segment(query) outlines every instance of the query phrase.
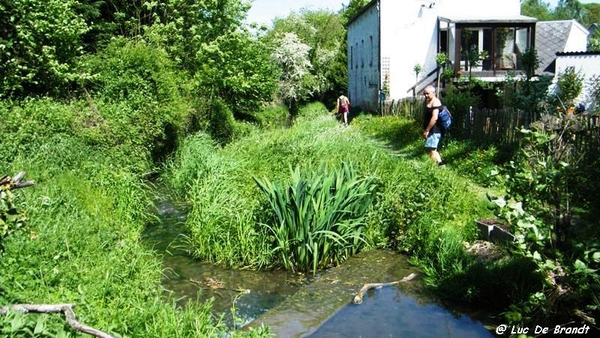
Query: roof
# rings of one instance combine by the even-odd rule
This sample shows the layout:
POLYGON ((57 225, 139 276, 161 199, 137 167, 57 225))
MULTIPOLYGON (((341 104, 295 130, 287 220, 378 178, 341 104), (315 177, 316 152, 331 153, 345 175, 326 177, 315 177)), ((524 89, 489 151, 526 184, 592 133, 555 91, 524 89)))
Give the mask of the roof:
POLYGON ((558 52, 557 51, 556 56, 589 56, 600 55, 600 51, 572 51, 570 52, 558 52))
POLYGON ((554 73, 555 71, 555 61, 557 52, 564 52, 569 35, 575 20, 561 20, 559 21, 541 21, 536 23, 536 39, 535 41, 537 54, 540 61, 540 65, 536 70, 535 74, 554 73))
POLYGON ((532 17, 521 15, 499 16, 482 15, 474 17, 472 16, 467 17, 455 16, 440 16, 439 19, 445 21, 452 23, 463 24, 503 24, 507 23, 514 24, 529 24, 536 23, 538 20, 532 17))

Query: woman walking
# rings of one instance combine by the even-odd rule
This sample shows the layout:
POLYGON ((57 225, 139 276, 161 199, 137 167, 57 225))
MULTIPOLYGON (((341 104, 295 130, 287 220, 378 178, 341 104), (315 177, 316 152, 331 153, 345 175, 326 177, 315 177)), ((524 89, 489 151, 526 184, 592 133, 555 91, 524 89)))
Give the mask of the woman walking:
POLYGON ((336 108, 336 113, 341 116, 343 122, 346 127, 348 124, 348 115, 350 108, 350 102, 349 100, 346 96, 342 95, 337 99, 336 108))

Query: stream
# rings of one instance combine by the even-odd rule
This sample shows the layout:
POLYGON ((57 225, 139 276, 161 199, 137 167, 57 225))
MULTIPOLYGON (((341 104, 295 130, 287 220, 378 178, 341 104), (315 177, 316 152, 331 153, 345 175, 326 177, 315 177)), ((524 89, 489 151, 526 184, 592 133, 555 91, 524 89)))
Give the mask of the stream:
POLYGON ((225 269, 206 263, 201 263, 189 256, 185 248, 189 246, 185 234, 186 207, 165 200, 155 202, 157 216, 161 221, 148 227, 144 233, 144 241, 163 257, 164 273, 163 286, 181 306, 190 301, 204 302, 213 299, 213 314, 217 317, 222 317, 228 326, 235 329, 263 325, 268 325, 276 337, 437 337, 494 337, 492 333, 485 328, 482 322, 456 309, 450 311, 422 293, 420 277, 410 282, 368 291, 361 305, 351 304, 352 295, 365 283, 394 281, 418 270, 409 265, 406 257, 387 251, 376 251, 363 253, 351 258, 340 266, 323 272, 309 280, 302 275, 280 270, 270 271, 235 270, 225 269))

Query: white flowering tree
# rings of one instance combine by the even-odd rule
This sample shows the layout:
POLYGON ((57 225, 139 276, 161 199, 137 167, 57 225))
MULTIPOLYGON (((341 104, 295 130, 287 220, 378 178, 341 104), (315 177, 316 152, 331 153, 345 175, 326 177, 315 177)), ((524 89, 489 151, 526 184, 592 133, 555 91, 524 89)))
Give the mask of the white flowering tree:
POLYGON ((288 106, 292 115, 295 116, 298 111, 298 103, 307 98, 313 93, 317 85, 317 82, 311 73, 312 65, 309 59, 309 55, 310 47, 300 41, 297 35, 293 33, 285 33, 277 39, 276 47, 273 53, 273 58, 275 62, 281 69, 281 74, 279 84, 279 93, 280 97, 288 106))

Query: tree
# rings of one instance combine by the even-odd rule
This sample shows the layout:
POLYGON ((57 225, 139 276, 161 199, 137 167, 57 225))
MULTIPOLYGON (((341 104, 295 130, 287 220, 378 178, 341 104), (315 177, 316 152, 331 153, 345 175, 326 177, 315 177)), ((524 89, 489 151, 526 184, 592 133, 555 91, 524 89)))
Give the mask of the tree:
POLYGON ((594 32, 594 34, 589 38, 588 42, 588 46, 587 46, 589 51, 600 51, 600 29, 596 29, 594 32))
POLYGON ((316 86, 312 94, 312 98, 323 100, 327 97, 333 101, 341 92, 345 92, 347 87, 347 72, 345 35, 346 31, 344 27, 342 15, 325 10, 311 11, 302 9, 299 13, 292 13, 288 17, 275 19, 272 30, 266 34, 265 39, 272 42, 278 39, 284 33, 294 33, 300 41, 310 47, 308 58, 312 66, 311 70, 316 86))
POLYGON ((220 97, 234 113, 237 118, 247 118, 259 108, 263 102, 271 102, 277 87, 277 83, 279 79, 280 70, 271 58, 272 50, 262 41, 251 37, 248 32, 237 30, 221 37, 210 43, 204 44, 199 52, 199 61, 202 65, 202 71, 196 73, 197 87, 207 97, 220 97))
POLYGON ((156 2, 146 1, 145 6, 153 9, 153 24, 147 31, 148 37, 167 50, 174 60, 184 69, 192 74, 202 70, 202 62, 207 59, 201 53, 206 50, 205 46, 210 45, 220 38, 231 34, 240 28, 249 8, 249 3, 242 0, 222 0, 218 1, 208 0, 163 0, 156 2))
POLYGON ((351 20, 362 8, 370 2, 370 0, 350 0, 348 6, 344 9, 343 14, 347 21, 351 20))
POLYGON ((70 83, 77 78, 74 68, 75 58, 83 52, 80 36, 88 30, 84 21, 74 10, 75 1, 71 0, 56 0, 38 1, 16 0, 0 0, 0 64, 0 97, 16 97, 33 94, 43 95, 48 93, 59 94, 69 88, 70 83))
POLYGON ((541 0, 526 0, 521 3, 521 14, 532 17, 536 18, 541 21, 546 21, 553 20, 553 15, 550 8, 550 4, 541 0))
POLYGON ((587 11, 578 0, 559 0, 559 1, 554 13, 554 20, 567 20, 574 19, 581 23, 585 21, 587 11))
POLYGON ((586 16, 584 20, 585 21, 580 22, 587 28, 589 28, 592 24, 596 23, 600 23, 600 4, 598 3, 586 3, 588 4, 583 4, 583 6, 586 12, 586 16))
POLYGON ((281 75, 279 81, 279 94, 282 99, 288 106, 293 117, 297 115, 299 102, 305 99, 314 92, 316 87, 314 78, 311 73, 312 65, 309 59, 309 55, 310 47, 300 41, 296 34, 292 33, 284 33, 278 40, 277 47, 273 54, 273 59, 281 70, 281 75))

